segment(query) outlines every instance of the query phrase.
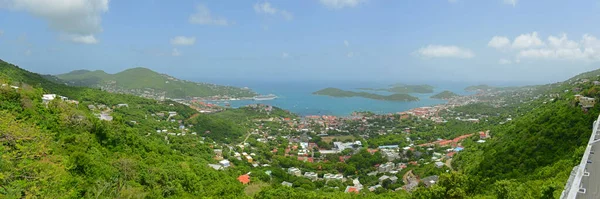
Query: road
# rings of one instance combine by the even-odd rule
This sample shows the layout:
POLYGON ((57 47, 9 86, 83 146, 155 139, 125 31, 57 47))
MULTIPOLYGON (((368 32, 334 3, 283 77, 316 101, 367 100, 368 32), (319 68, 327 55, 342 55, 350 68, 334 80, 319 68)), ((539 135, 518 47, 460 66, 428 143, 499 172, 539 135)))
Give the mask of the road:
MULTIPOLYGON (((592 162, 586 164, 585 171, 588 173, 585 173, 581 180, 581 187, 586 189, 585 193, 578 193, 577 196, 578 199, 596 199, 600 198, 600 150, 600 142, 593 144, 591 150, 589 158, 592 162), (589 173, 589 176, 586 174, 589 173)), ((593 140, 600 139, 600 135, 596 134, 593 140)))

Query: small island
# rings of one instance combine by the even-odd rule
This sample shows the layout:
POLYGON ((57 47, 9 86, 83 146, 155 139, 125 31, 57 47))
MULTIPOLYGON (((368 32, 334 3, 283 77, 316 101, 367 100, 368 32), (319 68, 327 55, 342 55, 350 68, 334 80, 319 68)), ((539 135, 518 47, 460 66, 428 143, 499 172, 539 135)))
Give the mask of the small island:
POLYGON ((430 97, 431 98, 436 99, 440 99, 447 100, 456 97, 461 96, 453 92, 446 90, 437 94, 430 97))
POLYGON ((389 88, 358 88, 359 90, 380 91, 385 91, 395 93, 433 93, 434 86, 424 84, 422 85, 411 85, 403 84, 397 83, 399 84, 393 84, 392 86, 391 84, 389 88))
POLYGON ((477 91, 482 90, 495 89, 496 87, 491 86, 483 84, 479 85, 471 86, 469 86, 465 88, 465 91, 477 91))
POLYGON ((378 100, 391 101, 417 101, 420 99, 419 98, 412 96, 408 94, 403 94, 399 93, 390 95, 382 95, 365 92, 359 92, 347 91, 336 88, 326 88, 312 93, 315 95, 322 95, 334 97, 360 97, 378 100))

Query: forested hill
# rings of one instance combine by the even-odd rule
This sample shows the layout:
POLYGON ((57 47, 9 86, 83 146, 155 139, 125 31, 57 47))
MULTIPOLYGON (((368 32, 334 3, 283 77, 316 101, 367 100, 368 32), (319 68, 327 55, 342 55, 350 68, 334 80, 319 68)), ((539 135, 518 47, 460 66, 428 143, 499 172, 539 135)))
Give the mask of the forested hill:
POLYGON ((146 95, 162 96, 170 98, 199 97, 221 96, 226 97, 252 97, 258 95, 250 89, 204 83, 199 83, 178 79, 165 74, 161 74, 146 68, 137 67, 125 70, 115 74, 109 74, 100 70, 93 71, 85 70, 78 70, 56 76, 71 86, 82 86, 100 88, 112 92, 125 93, 137 95, 147 94, 146 95))

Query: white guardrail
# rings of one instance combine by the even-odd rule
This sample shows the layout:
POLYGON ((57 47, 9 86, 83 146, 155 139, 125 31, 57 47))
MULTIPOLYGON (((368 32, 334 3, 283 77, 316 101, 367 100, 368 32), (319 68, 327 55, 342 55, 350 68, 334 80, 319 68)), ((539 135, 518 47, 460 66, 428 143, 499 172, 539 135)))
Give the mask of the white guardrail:
POLYGON ((581 160, 579 165, 575 166, 567 183, 561 195, 561 199, 575 199, 578 193, 585 193, 585 188, 581 187, 581 182, 582 178, 586 173, 585 169, 590 153, 594 139, 597 133, 600 122, 600 114, 598 118, 593 125, 593 131, 587 144, 586 149, 581 160), (575 172, 575 174, 572 173, 575 172))

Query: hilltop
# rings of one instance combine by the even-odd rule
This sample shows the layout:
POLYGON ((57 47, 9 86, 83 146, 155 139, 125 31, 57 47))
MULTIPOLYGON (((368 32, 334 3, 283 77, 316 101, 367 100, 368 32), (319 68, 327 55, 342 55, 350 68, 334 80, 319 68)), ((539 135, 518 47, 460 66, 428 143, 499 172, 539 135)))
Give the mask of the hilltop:
POLYGON ((315 95, 323 95, 335 97, 360 97, 378 100, 391 101, 417 101, 420 100, 416 97, 407 94, 399 93, 394 94, 390 95, 382 95, 364 92, 359 92, 347 91, 336 88, 326 88, 312 93, 315 95))
POLYGON ((65 74, 61 74, 56 76, 68 85, 98 88, 111 92, 132 94, 156 99, 173 98, 201 97, 204 98, 208 97, 227 98, 253 97, 257 95, 255 92, 249 89, 205 83, 200 83, 178 79, 165 74, 161 74, 146 68, 140 67, 125 70, 121 72, 113 74, 109 74, 101 70, 89 71, 91 70, 76 70, 65 74))
POLYGON ((447 90, 444 91, 443 91, 437 94, 430 97, 430 98, 439 99, 449 99, 454 97, 461 96, 455 93, 447 90))

